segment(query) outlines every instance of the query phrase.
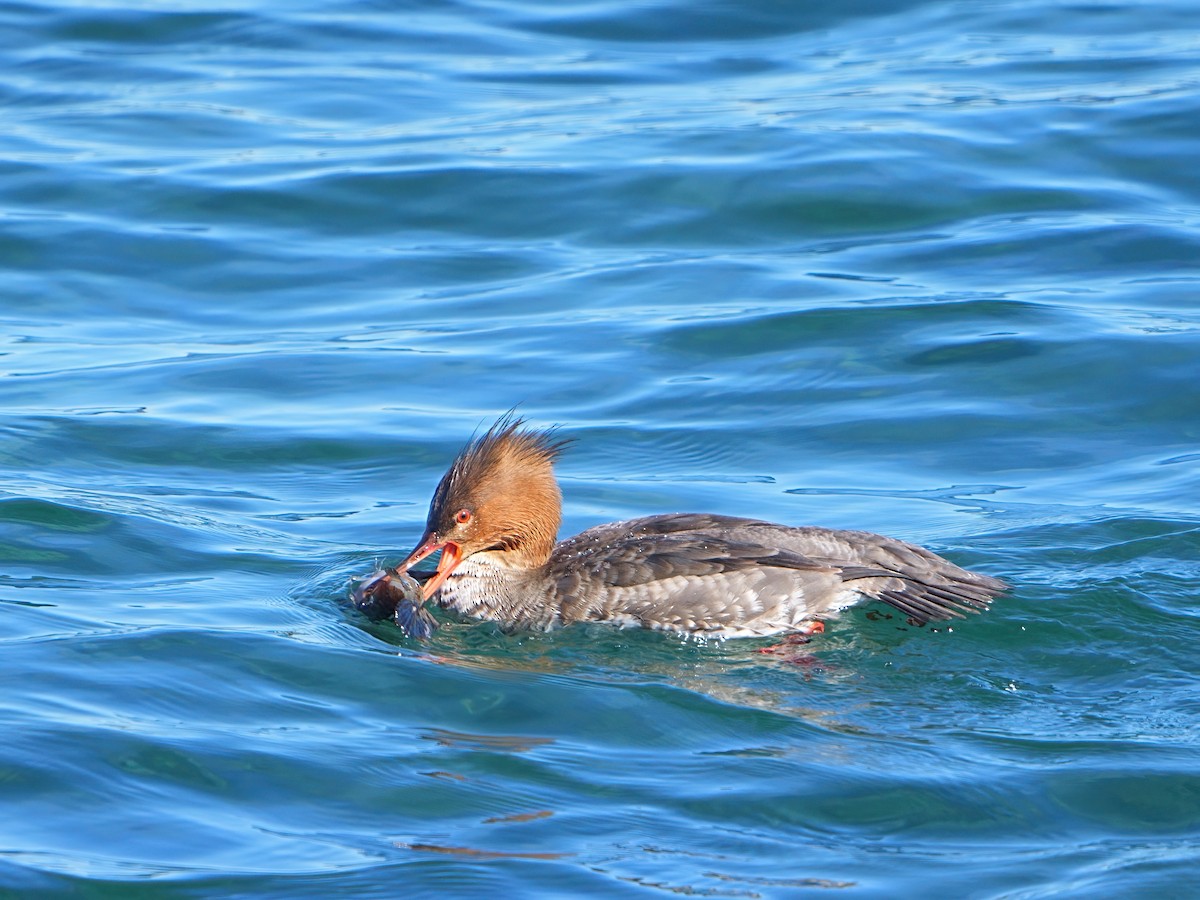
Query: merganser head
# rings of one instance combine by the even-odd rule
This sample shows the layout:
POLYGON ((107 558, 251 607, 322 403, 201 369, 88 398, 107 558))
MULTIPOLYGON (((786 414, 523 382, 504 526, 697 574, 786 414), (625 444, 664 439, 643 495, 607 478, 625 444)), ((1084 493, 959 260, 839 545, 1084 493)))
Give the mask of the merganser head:
POLYGON ((402 573, 421 560, 441 549, 441 556, 435 575, 426 582, 421 597, 428 600, 462 561, 475 554, 490 553, 497 564, 512 568, 532 568, 545 564, 554 545, 561 518, 561 496, 553 472, 553 464, 567 441, 556 438, 554 432, 523 429, 523 420, 507 414, 497 421, 485 434, 472 440, 458 455, 436 488, 429 509, 425 532, 417 546, 398 568, 402 573))

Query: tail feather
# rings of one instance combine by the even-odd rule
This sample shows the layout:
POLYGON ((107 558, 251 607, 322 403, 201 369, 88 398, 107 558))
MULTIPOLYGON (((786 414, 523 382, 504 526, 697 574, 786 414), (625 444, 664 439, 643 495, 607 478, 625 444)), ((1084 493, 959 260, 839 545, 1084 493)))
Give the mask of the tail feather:
POLYGON ((917 624, 925 624, 932 621, 944 621, 965 617, 964 613, 978 614, 988 609, 992 600, 1007 588, 1007 584, 991 578, 986 584, 964 584, 932 585, 905 579, 899 588, 891 587, 877 592, 869 591, 868 595, 875 596, 916 620, 917 624))
POLYGON ((854 585, 865 595, 887 603, 920 624, 966 617, 965 613, 977 614, 988 609, 993 599, 1008 589, 1008 585, 998 579, 963 570, 948 563, 941 570, 929 573, 924 580, 900 572, 862 567, 849 567, 843 570, 843 578, 849 581, 862 581, 861 585, 854 585))

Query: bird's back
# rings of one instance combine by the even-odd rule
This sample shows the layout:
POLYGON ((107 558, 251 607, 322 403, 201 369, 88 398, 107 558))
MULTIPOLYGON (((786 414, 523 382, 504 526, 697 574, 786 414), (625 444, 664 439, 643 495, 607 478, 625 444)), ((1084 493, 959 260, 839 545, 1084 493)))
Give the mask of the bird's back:
POLYGON ((705 514, 676 514, 655 516, 597 526, 555 546, 547 571, 562 624, 583 620, 607 621, 671 631, 729 636, 762 635, 792 630, 818 616, 854 602, 861 595, 886 601, 918 623, 961 617, 964 612, 979 612, 1007 586, 997 579, 970 572, 929 551, 898 540, 866 532, 784 526, 755 520, 705 514))

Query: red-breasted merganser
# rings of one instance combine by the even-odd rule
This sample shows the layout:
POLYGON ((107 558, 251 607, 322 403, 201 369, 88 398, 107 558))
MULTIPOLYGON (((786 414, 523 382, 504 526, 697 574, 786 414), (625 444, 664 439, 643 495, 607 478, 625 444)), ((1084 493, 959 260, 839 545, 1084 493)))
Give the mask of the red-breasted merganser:
POLYGON ((922 547, 868 532, 795 527, 713 514, 664 514, 597 526, 556 544, 562 500, 552 467, 565 443, 552 431, 528 430, 521 419, 506 415, 461 451, 437 486, 420 543, 397 569, 399 574, 440 550, 436 572, 425 582, 420 596, 466 616, 498 622, 509 628, 542 630, 578 622, 604 622, 700 636, 738 637, 823 631, 818 617, 864 598, 882 600, 917 624, 963 617, 963 612, 979 612, 1008 587, 1002 580, 965 570, 922 547))

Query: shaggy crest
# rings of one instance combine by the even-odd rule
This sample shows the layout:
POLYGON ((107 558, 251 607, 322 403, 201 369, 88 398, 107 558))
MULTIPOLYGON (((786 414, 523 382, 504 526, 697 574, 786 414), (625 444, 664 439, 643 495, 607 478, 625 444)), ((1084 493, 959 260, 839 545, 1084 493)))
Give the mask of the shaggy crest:
POLYGON ((438 485, 430 507, 429 526, 435 528, 437 516, 448 508, 479 503, 478 491, 483 490, 502 492, 510 478, 540 473, 552 479, 552 466, 570 440, 558 438, 554 428, 540 431, 526 428, 524 420, 510 412, 498 419, 484 434, 473 439, 458 455, 438 485))

